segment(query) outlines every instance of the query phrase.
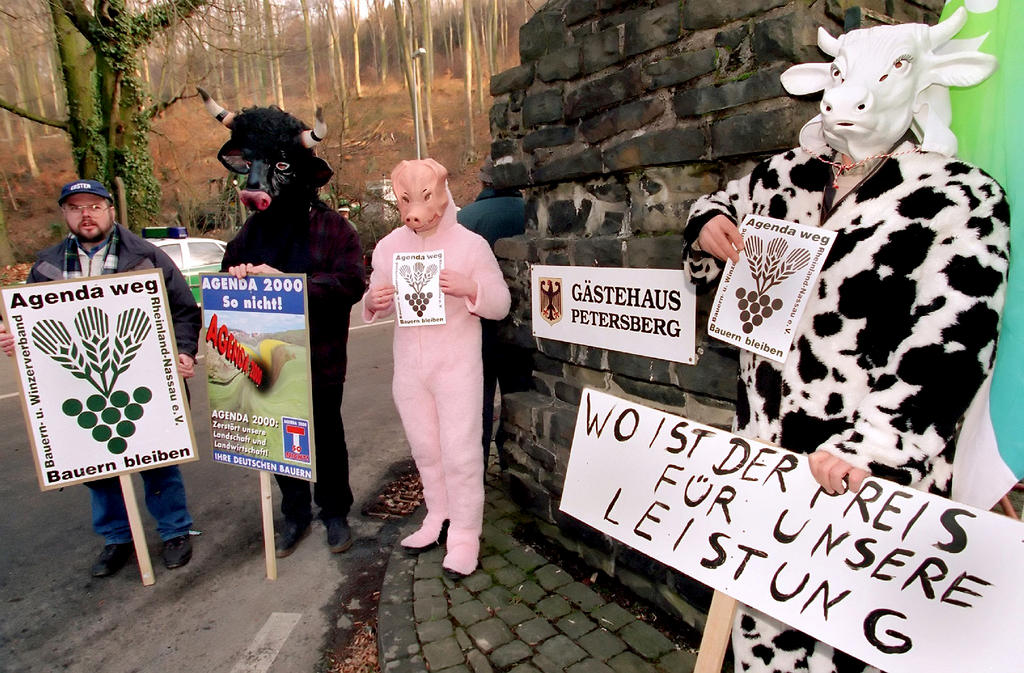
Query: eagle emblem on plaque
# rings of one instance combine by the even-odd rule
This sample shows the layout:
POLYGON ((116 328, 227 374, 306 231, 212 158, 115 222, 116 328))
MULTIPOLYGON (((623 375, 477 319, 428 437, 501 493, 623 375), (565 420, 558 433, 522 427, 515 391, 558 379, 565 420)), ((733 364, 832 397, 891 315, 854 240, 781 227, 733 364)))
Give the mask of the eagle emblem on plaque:
POLYGON ((542 318, 548 323, 553 325, 559 322, 562 318, 562 280, 559 278, 548 278, 542 277, 539 279, 540 301, 540 313, 542 318))

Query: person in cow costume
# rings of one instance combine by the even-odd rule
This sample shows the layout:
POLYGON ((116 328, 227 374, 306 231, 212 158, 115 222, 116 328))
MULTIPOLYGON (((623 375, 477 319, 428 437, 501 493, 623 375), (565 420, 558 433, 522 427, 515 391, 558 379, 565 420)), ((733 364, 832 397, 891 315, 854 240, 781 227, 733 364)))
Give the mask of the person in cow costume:
MULTIPOLYGON (((311 348, 313 417, 318 440, 315 455, 317 480, 313 486, 313 496, 327 531, 327 542, 332 553, 346 551, 352 542, 347 516, 353 503, 341 407, 347 362, 347 342, 350 308, 359 300, 365 287, 365 273, 358 234, 347 220, 318 198, 317 192, 333 175, 331 167, 312 150, 327 132, 319 109, 314 130, 275 106, 246 108, 239 114, 227 112, 200 89, 207 110, 231 131, 231 136, 218 153, 218 159, 231 171, 246 176, 245 189, 240 192, 241 202, 253 212, 235 238, 228 243, 221 269, 240 279, 252 274, 303 273, 307 274, 309 335, 311 348)), ((282 493, 283 522, 275 548, 278 557, 289 556, 309 530, 312 517, 310 487, 304 480, 275 474, 282 493)))
POLYGON ((470 575, 477 566, 484 500, 483 479, 484 464, 480 446, 482 427, 483 373, 480 318, 500 321, 510 309, 510 292, 487 240, 456 222, 456 207, 447 188, 447 169, 432 159, 401 162, 391 173, 403 225, 383 238, 374 249, 370 285, 364 298, 363 316, 369 323, 394 312, 396 287, 391 277, 394 253, 444 251, 444 268, 440 272, 440 289, 445 295, 445 324, 397 327, 395 331, 393 394, 422 482, 427 513, 420 528, 400 543, 411 554, 427 550, 448 539, 442 566, 451 577, 470 575))
MULTIPOLYGON (((1008 266, 1009 209, 1001 187, 981 170, 955 159, 956 139, 949 129, 948 85, 968 86, 984 80, 997 67, 993 58, 950 41, 967 19, 963 8, 938 26, 911 24, 856 30, 838 38, 819 28, 819 46, 834 62, 793 66, 781 78, 789 93, 801 95, 824 90, 819 113, 800 132, 800 147, 764 160, 749 174, 694 203, 685 230, 684 268, 699 290, 716 282, 726 259, 737 260, 743 244, 736 225, 749 213, 800 222, 837 232, 835 243, 814 287, 784 363, 741 351, 734 432, 808 454, 813 477, 831 494, 858 489, 865 476, 872 475, 941 495, 950 494, 956 427, 992 367, 1008 266)), ((741 605, 734 624, 732 643, 738 671, 856 672, 875 669, 757 611, 741 605)))

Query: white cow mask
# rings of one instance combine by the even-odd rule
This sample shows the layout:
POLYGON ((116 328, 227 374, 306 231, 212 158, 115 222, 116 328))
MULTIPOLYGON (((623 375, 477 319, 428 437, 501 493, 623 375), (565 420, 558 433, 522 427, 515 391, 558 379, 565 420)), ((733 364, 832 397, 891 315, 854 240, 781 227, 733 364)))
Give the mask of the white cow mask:
POLYGON ((970 86, 984 81, 997 67, 996 57, 976 51, 975 44, 951 40, 967 21, 967 12, 962 8, 933 28, 923 24, 907 24, 854 30, 835 39, 823 27, 818 30, 818 47, 835 60, 831 63, 812 63, 793 66, 781 75, 783 86, 795 96, 824 90, 819 113, 803 127, 800 134, 801 147, 820 155, 832 148, 858 162, 887 152, 911 129, 925 150, 939 152, 952 156, 956 154, 957 140, 949 127, 951 116, 948 86, 970 86))

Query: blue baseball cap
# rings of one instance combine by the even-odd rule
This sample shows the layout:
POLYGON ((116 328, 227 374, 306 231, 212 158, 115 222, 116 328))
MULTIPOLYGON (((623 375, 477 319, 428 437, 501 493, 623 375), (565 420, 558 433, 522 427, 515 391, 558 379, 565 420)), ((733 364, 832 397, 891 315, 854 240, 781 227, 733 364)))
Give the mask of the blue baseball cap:
POLYGON ((103 184, 94 180, 89 180, 81 179, 70 182, 63 186, 60 196, 58 200, 58 205, 62 205, 65 200, 69 197, 76 194, 91 194, 99 196, 113 203, 113 199, 103 184))

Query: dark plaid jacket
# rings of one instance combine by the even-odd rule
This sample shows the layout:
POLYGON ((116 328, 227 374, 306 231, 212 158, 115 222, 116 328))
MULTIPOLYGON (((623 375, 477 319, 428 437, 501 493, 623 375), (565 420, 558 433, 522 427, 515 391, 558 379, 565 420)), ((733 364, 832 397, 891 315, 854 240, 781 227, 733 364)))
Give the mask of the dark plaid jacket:
POLYGON ((308 305, 313 387, 321 387, 343 383, 347 365, 347 341, 351 306, 360 300, 365 289, 365 272, 358 234, 349 222, 322 202, 317 201, 309 208, 306 222, 294 221, 295 208, 271 208, 251 215, 237 236, 229 242, 222 263, 222 271, 242 263, 267 264, 285 273, 305 273, 308 277, 308 305))
MULTIPOLYGON (((123 272, 159 268, 162 272, 167 292, 169 308, 178 352, 195 357, 197 352, 197 341, 201 324, 201 312, 181 272, 168 255, 148 241, 117 224, 119 241, 117 272, 123 272)), ((65 244, 63 239, 58 243, 37 253, 37 260, 31 269, 26 282, 31 283, 59 280, 63 278, 65 244)))

